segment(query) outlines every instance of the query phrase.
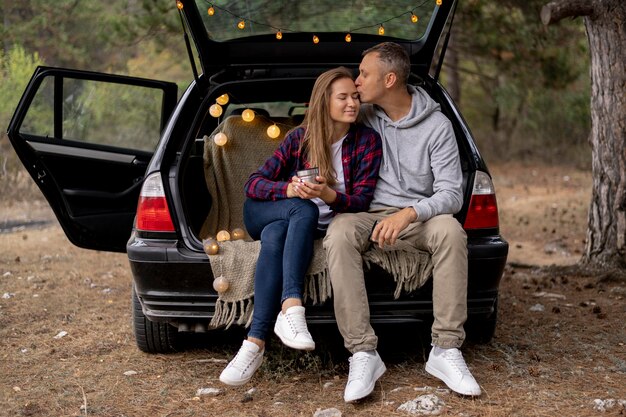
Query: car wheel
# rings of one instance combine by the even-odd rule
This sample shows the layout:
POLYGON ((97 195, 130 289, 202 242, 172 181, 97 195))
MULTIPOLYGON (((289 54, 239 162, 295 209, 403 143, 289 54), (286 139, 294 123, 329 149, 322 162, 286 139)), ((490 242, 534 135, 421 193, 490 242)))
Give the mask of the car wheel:
POLYGON ((148 320, 143 313, 141 305, 133 285, 132 294, 132 306, 133 328, 137 346, 141 351, 149 353, 170 353, 178 351, 179 337, 177 329, 167 323, 155 322, 148 320))
POLYGON ((472 341, 477 343, 484 344, 489 343, 492 339, 495 333, 497 321, 498 305, 498 297, 496 297, 494 304, 494 310, 488 317, 470 318, 467 322, 465 328, 466 328, 467 338, 472 341))

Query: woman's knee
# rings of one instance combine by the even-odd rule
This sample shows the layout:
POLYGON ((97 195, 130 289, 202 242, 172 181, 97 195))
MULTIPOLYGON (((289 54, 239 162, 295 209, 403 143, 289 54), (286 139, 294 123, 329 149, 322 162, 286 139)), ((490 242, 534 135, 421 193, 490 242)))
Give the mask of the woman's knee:
POLYGON ((317 205, 310 200, 296 199, 292 199, 292 206, 290 210, 290 214, 292 218, 309 219, 313 219, 317 225, 319 214, 319 209, 317 205))
POLYGON ((262 231, 260 236, 261 242, 263 246, 270 246, 268 245, 283 247, 286 238, 288 227, 288 223, 285 221, 275 221, 265 226, 262 231))

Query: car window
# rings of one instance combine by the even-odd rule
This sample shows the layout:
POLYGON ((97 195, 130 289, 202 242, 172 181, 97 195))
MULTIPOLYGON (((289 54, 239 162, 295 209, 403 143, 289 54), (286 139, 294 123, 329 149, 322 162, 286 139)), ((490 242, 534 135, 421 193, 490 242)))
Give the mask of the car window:
POLYGON ((417 2, 413 0, 395 0, 391 2, 376 0, 355 0, 351 2, 340 2, 332 0, 305 0, 286 2, 242 1, 225 1, 217 2, 206 0, 196 0, 195 4, 211 40, 222 41, 257 35, 281 33, 276 39, 282 39, 295 32, 309 32, 313 33, 334 32, 373 34, 385 34, 396 38, 412 40, 420 39, 425 33, 436 8, 436 0, 424 0, 417 2))
POLYGON ((160 138, 160 121, 163 92, 159 89, 115 83, 69 78, 56 78, 51 76, 44 79, 28 110, 20 129, 20 133, 31 135, 47 141, 59 143, 63 140, 81 141, 92 144, 105 145, 134 150, 153 151, 160 138))

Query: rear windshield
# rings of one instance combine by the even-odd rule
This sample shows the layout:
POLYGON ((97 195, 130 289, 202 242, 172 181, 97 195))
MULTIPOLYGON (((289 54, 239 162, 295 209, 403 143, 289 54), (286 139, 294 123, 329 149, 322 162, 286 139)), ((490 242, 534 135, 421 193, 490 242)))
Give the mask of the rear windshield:
POLYGON ((213 1, 195 0, 210 39, 217 41, 223 41, 250 36, 281 33, 283 39, 287 39, 290 33, 299 32, 321 33, 328 32, 338 32, 348 34, 379 34, 395 38, 410 40, 418 40, 424 35, 436 8, 436 0, 395 0, 391 1, 379 0, 348 0, 344 1, 330 0, 220 0, 213 1))

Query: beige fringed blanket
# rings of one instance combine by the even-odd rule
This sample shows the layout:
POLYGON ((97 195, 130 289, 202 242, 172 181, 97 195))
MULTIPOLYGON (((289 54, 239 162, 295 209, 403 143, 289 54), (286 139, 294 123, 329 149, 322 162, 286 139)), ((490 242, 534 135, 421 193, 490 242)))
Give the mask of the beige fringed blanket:
MULTIPOLYGON (((260 241, 236 241, 220 242, 220 253, 209 256, 214 277, 224 276, 229 282, 228 290, 219 294, 215 313, 211 321, 211 327, 224 326, 228 327, 234 323, 248 327, 251 322, 253 309, 254 279, 256 263, 260 249, 260 241)), ((398 299, 402 290, 410 292, 422 286, 432 273, 432 264, 428 253, 416 249, 404 242, 398 241, 394 247, 379 248, 373 246, 363 254, 365 266, 376 264, 392 275, 396 283, 394 297, 398 299)), ((332 289, 326 266, 326 256, 321 239, 314 242, 314 255, 305 278, 304 289, 304 300, 310 300, 315 304, 324 302, 332 296, 332 289)))
MULTIPOLYGON (((261 166, 278 145, 278 141, 269 138, 266 133, 267 128, 276 122, 284 133, 292 125, 286 120, 269 119, 257 116, 252 122, 245 122, 238 116, 229 116, 210 135, 204 137, 204 161, 205 181, 213 199, 210 211, 200 233, 201 237, 215 236, 218 230, 231 230, 238 227, 243 228, 243 203, 245 199, 243 187, 250 173, 261 166), (225 146, 218 146, 213 143, 213 135, 219 132, 225 133, 229 139, 225 146)), ((229 282, 228 290, 219 294, 215 313, 210 324, 214 327, 236 324, 249 326, 253 313, 254 274, 260 247, 260 241, 238 240, 221 242, 218 255, 209 255, 213 277, 224 276, 229 282)), ((362 255, 365 266, 376 264, 392 275, 396 283, 394 296, 398 298, 402 290, 410 292, 420 287, 432 274, 432 264, 428 253, 416 249, 405 242, 399 241, 392 247, 387 247, 383 250, 374 245, 362 255)), ((325 302, 333 294, 326 266, 326 256, 321 239, 315 241, 313 258, 305 279, 304 288, 304 298, 316 304, 325 302)))

